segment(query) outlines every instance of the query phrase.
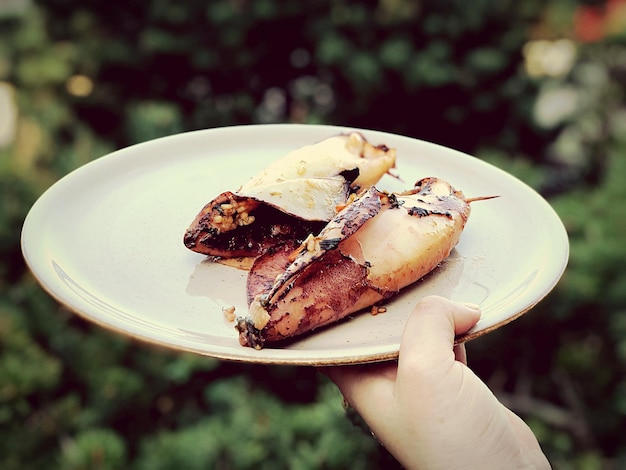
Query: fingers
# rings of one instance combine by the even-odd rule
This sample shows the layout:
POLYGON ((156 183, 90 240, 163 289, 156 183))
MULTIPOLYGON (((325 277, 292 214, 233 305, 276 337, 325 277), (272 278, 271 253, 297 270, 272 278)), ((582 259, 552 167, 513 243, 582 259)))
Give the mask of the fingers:
POLYGON ((539 468, 550 467, 531 431, 520 419, 503 407, 480 379, 462 364, 466 359, 464 344, 454 345, 454 337, 469 330, 481 318, 478 306, 451 302, 440 297, 429 296, 419 302, 407 322, 401 343, 398 363, 329 368, 326 373, 337 384, 347 400, 365 420, 370 428, 390 452, 407 468, 433 465, 437 468, 457 468, 479 462, 490 462, 494 468, 505 468, 499 463, 530 458, 539 468))
POLYGON ((329 367, 322 370, 337 386, 348 403, 358 409, 360 403, 370 403, 383 402, 390 397, 386 395, 392 393, 392 386, 395 381, 397 366, 395 362, 390 362, 352 366, 329 367))
POLYGON ((458 344, 454 346, 454 348, 455 360, 465 365, 467 365, 467 356, 465 346, 462 342, 462 344, 458 344))
MULTIPOLYGON (((441 356, 466 363, 465 345, 458 345, 453 349, 454 338, 456 334, 464 333, 478 321, 481 312, 476 306, 451 302, 441 297, 429 296, 418 303, 408 321, 403 334, 399 359, 406 364, 422 360, 427 367, 435 367, 441 356)), ((393 362, 355 366, 329 367, 322 371, 338 386, 347 401, 359 411, 367 413, 367 410, 359 410, 364 406, 380 403, 391 398, 397 374, 397 364, 393 362)))

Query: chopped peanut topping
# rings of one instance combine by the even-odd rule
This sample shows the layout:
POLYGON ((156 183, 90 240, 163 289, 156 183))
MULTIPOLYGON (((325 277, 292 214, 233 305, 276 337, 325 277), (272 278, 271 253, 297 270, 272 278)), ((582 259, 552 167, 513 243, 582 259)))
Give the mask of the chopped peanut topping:
POLYGON ((375 305, 371 308, 370 312, 372 316, 378 315, 379 314, 384 313, 388 310, 384 307, 380 307, 375 305))
POLYGON ((303 251, 314 252, 321 252, 321 247, 320 240, 312 234, 309 234, 307 238, 302 242, 300 246, 290 253, 288 260, 292 263, 303 251))
POLYGON ((335 209, 336 209, 336 212, 339 212, 344 209, 349 205, 354 202, 355 198, 356 200, 357 194, 355 193, 351 193, 348 198, 344 204, 337 205, 335 209))
POLYGON ((230 306, 228 307, 223 307, 222 310, 225 320, 230 323, 235 321, 235 312, 236 308, 234 306, 230 306))
POLYGON ((213 226, 223 232, 233 230, 239 226, 244 226, 249 225, 254 222, 255 218, 254 216, 250 215, 250 211, 254 209, 254 205, 244 200, 239 202, 233 199, 229 199, 229 202, 220 204, 213 209, 213 213, 211 221, 213 226))
POLYGON ((305 241, 306 243, 306 247, 307 251, 314 251, 315 247, 315 237, 311 235, 309 235, 305 241))

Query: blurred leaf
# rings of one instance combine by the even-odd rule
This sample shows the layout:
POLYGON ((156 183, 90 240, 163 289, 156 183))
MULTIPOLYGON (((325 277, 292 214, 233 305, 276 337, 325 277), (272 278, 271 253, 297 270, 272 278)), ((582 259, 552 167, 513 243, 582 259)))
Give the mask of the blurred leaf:
POLYGON ((257 18, 269 19, 275 17, 278 12, 278 7, 277 3, 273 0, 254 0, 252 6, 253 12, 257 18))
POLYGON ((184 52, 192 45, 189 43, 188 38, 175 33, 158 28, 145 28, 140 35, 140 46, 150 53, 161 53, 184 52))
POLYGON ((396 70, 402 70, 410 60, 413 50, 411 43, 409 38, 399 37, 394 37, 387 40, 381 45, 379 54, 381 62, 384 66, 396 70))
POLYGON ((407 65, 405 73, 405 79, 409 87, 415 87, 419 85, 430 87, 439 87, 452 82, 457 79, 457 71, 455 66, 449 59, 449 46, 441 41, 434 41, 424 49, 414 54, 407 65))
POLYGON ((338 35, 330 34, 321 38, 317 46, 316 53, 317 60, 323 65, 338 64, 344 66, 352 52, 352 46, 348 40, 338 35))
POLYGON ((62 468, 70 470, 81 470, 85 469, 102 470, 116 470, 125 467, 126 459, 126 447, 122 438, 113 431, 105 429, 92 429, 80 433, 74 438, 65 438, 62 445, 62 454, 61 464, 62 468))
POLYGON ((497 48, 494 47, 490 48, 481 48, 471 51, 466 58, 469 67, 480 73, 494 73, 503 69, 508 65, 509 59, 505 53, 497 48))
POLYGON ((134 142, 142 142, 160 137, 177 133, 182 131, 182 117, 176 105, 172 103, 160 102, 142 102, 128 107, 128 131, 129 139, 134 142))
POLYGON ((381 85, 382 81, 382 71, 377 61, 370 55, 365 53, 357 52, 350 57, 347 64, 347 72, 353 86, 356 90, 370 90, 381 85))
POLYGON ((234 18, 237 14, 235 9, 234 4, 226 0, 219 0, 208 3, 207 13, 210 20, 217 24, 228 21, 234 18))
POLYGON ((19 316, 15 310, 9 306, 0 304, 0 403, 5 403, 29 396, 34 393, 52 389, 58 385, 61 375, 61 365, 57 359, 45 353, 30 337, 23 323, 19 321, 19 316))

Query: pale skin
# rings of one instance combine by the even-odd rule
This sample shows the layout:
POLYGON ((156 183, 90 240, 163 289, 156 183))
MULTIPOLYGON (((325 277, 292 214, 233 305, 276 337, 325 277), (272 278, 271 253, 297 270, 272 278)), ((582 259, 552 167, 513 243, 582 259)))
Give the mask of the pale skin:
POLYGON ((398 362, 356 366, 333 367, 323 370, 338 387, 346 400, 363 418, 375 436, 406 469, 551 469, 550 465, 531 430, 518 416, 501 404, 493 393, 467 366, 464 345, 453 346, 455 335, 468 331, 480 318, 480 310, 476 305, 455 303, 440 297, 430 296, 419 302, 406 324, 402 340, 398 362))

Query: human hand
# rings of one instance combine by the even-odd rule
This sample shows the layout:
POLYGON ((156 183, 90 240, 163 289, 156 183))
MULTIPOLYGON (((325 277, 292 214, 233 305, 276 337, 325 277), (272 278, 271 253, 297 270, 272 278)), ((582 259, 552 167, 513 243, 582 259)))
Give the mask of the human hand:
POLYGON ((466 365, 465 348, 461 345, 454 347, 454 337, 469 330, 480 319, 479 307, 451 302, 441 297, 429 296, 419 303, 407 322, 401 344, 398 362, 369 365, 330 367, 324 371, 338 387, 346 400, 363 418, 377 438, 406 469, 455 469, 459 468, 502 469, 549 469, 550 465, 531 430, 518 416, 502 405, 488 388, 466 365))

